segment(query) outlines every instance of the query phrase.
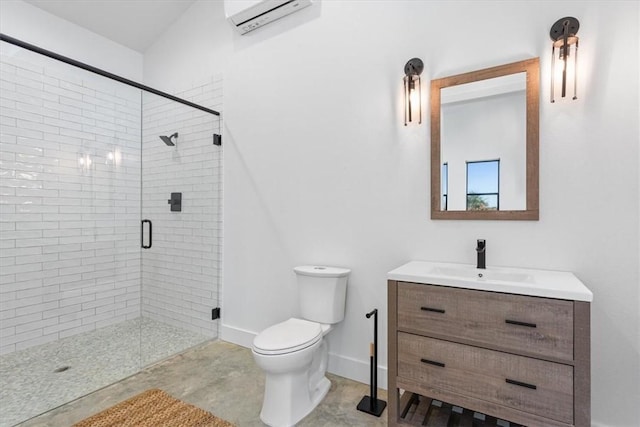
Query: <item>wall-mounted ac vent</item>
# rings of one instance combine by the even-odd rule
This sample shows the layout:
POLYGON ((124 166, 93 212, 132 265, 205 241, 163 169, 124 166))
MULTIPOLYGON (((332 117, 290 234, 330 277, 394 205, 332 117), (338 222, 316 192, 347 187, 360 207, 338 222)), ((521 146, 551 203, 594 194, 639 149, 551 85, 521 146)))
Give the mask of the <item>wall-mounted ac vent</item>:
POLYGON ((241 34, 245 34, 260 27, 304 8, 312 4, 312 0, 224 0, 226 18, 241 34))

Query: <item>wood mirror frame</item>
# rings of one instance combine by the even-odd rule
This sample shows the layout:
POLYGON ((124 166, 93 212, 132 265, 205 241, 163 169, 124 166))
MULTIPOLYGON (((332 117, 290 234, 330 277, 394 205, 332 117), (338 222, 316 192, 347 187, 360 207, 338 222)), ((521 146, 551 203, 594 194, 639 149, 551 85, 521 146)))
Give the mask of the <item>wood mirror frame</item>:
POLYGON ((430 101, 431 115, 431 219, 480 220, 539 220, 539 57, 438 79, 431 81, 430 101), (441 89, 467 83, 509 75, 522 72, 526 72, 526 210, 496 210, 452 211, 440 209, 441 195, 441 89))

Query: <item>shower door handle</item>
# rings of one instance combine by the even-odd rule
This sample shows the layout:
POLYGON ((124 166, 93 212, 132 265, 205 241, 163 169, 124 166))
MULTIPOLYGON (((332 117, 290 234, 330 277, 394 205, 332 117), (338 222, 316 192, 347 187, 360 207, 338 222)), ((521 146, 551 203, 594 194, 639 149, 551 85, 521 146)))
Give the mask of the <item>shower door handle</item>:
POLYGON ((146 219, 141 221, 141 225, 142 229, 141 230, 141 246, 142 248, 147 249, 151 248, 152 244, 152 222, 146 219), (148 222, 149 228, 149 234, 148 245, 144 245, 144 224, 148 222))

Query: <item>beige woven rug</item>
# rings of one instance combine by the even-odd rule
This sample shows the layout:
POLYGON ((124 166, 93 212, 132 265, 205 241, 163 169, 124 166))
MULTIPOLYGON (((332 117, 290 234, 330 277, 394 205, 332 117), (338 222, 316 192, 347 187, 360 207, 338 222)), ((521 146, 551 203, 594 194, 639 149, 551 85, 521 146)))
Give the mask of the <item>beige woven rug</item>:
POLYGON ((73 427, 207 427, 235 427, 231 423, 216 417, 210 413, 199 408, 181 401, 158 389, 150 389, 73 425, 73 427))

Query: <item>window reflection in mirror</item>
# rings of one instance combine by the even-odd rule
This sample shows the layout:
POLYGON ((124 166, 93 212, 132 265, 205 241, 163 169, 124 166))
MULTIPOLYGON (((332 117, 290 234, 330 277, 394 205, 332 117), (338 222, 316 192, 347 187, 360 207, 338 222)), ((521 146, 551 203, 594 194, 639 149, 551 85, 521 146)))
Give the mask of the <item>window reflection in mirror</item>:
POLYGON ((442 187, 441 191, 442 197, 442 203, 441 205, 443 210, 448 210, 448 202, 447 204, 448 198, 448 163, 444 162, 442 168, 442 172, 441 177, 442 187))
POLYGON ((466 174, 467 178, 466 189, 466 210, 500 210, 500 160, 499 160, 475 161, 470 161, 466 162, 466 174))

